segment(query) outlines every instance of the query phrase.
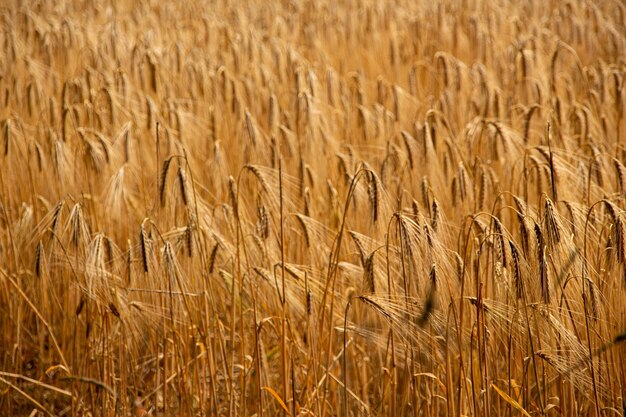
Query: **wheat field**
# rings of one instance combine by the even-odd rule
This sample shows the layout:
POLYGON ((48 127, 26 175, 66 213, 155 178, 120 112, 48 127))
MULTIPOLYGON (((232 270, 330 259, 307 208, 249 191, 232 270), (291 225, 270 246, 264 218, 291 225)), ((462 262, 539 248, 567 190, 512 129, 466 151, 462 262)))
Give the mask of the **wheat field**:
POLYGON ((528 416, 625 416, 626 392, 626 6, 621 0, 501 0, 415 1, 405 0, 229 1, 83 0, 35 1, 6 0, 0 8, 0 416, 528 416))

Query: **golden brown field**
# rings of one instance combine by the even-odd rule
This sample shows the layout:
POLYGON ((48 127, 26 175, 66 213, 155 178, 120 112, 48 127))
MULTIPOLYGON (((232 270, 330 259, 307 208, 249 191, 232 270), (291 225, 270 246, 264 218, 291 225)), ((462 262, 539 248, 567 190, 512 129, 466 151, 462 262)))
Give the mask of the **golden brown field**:
POLYGON ((621 0, 437 1, 318 0, 314 1, 32 1, 6 0, 0 7, 0 411, 3 416, 481 416, 625 416, 626 402, 626 7, 621 0))

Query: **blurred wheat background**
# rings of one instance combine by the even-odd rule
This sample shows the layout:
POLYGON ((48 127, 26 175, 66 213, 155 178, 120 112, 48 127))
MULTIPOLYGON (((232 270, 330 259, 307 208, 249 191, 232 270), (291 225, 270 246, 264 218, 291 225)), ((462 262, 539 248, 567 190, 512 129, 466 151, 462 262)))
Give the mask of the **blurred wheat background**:
POLYGON ((0 414, 72 416, 624 416, 626 385, 626 121, 626 7, 622 1, 493 0, 425 1, 135 1, 4 1, 0 10, 0 414))

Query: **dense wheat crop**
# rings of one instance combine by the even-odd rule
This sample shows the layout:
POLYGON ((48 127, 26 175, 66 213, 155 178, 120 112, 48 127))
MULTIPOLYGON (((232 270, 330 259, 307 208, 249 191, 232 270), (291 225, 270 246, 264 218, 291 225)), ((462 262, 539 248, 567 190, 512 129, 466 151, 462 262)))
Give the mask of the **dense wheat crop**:
POLYGON ((137 416, 624 416, 626 388, 626 72, 626 8, 621 1, 492 0, 426 1, 329 0, 307 1, 6 1, 0 7, 0 415, 137 416))

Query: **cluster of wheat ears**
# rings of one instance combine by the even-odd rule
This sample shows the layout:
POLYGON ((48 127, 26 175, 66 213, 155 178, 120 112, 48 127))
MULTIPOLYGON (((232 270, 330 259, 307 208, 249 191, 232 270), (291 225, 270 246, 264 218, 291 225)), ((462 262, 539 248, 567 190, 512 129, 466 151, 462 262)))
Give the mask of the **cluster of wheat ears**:
POLYGON ((464 0, 439 2, 358 0, 278 1, 11 1, 0 7, 0 414, 78 416, 154 415, 209 416, 624 416, 626 385, 626 125, 626 8, 622 1, 464 0))

